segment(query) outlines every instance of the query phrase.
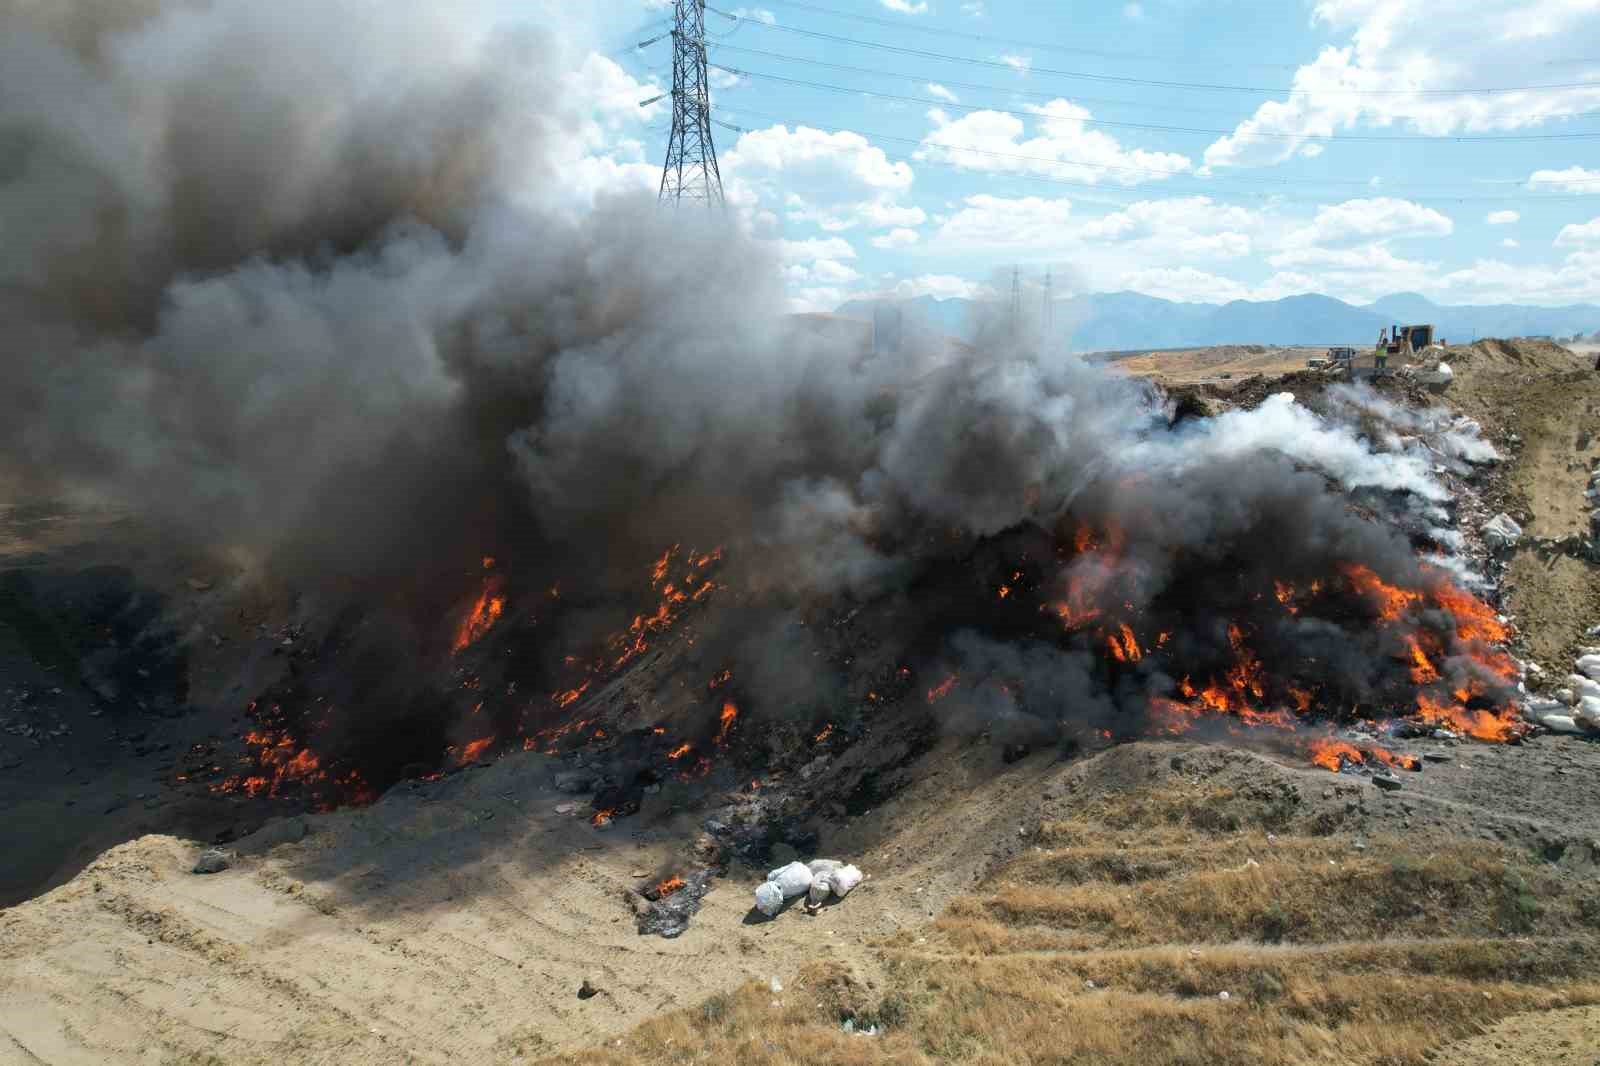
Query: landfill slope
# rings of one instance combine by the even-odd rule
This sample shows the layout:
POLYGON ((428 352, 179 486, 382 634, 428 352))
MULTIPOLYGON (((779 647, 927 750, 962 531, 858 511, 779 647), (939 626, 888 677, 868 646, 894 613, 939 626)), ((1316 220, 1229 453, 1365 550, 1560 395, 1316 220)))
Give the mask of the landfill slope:
POLYGON ((654 1015, 754 980, 795 973, 806 960, 833 958, 872 973, 865 940, 926 920, 991 862, 991 843, 1015 848, 1015 801, 1028 798, 1044 768, 999 775, 986 748, 929 756, 917 787, 830 835, 872 878, 845 900, 811 917, 794 908, 769 923, 751 919, 752 890, 766 871, 736 865, 717 881, 685 933, 673 940, 638 934, 624 892, 665 868, 681 868, 692 819, 650 825, 628 818, 599 830, 554 786, 555 760, 528 753, 432 782, 397 787, 371 808, 305 818, 306 836, 280 822, 231 847, 240 852, 231 869, 210 876, 190 873, 202 846, 160 835, 114 847, 61 888, 0 914, 0 1062, 113 1063, 188 1061, 345 1063, 487 1061, 590 1044, 654 1015), (600 994, 580 1000, 576 992, 586 979, 600 994))

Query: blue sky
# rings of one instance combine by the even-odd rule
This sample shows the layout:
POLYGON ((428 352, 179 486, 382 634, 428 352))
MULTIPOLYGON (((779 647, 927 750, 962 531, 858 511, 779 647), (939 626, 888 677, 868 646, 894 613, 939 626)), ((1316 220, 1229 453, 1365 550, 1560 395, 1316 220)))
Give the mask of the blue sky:
MULTIPOLYGON (((1280 2, 965 0, 726 0, 707 16, 716 110, 716 134, 728 195, 748 229, 782 250, 795 309, 825 310, 864 293, 972 295, 1016 264, 1035 276, 1051 268, 1062 291, 1135 291, 1204 303, 1320 292, 1361 303, 1393 291, 1419 291, 1443 303, 1600 303, 1600 0, 1287 0, 1280 2)), ((636 106, 670 81, 670 41, 631 53, 627 33, 671 13, 661 0, 606 0, 587 15, 585 82, 598 86, 599 138, 585 162, 588 188, 655 188, 669 117, 666 105, 636 106)))

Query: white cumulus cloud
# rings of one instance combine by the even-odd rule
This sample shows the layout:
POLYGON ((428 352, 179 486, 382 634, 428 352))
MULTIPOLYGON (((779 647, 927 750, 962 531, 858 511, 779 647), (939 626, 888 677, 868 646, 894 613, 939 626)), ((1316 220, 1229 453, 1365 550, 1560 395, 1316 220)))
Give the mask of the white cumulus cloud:
POLYGON ((1553 243, 1557 246, 1585 246, 1600 244, 1600 217, 1586 223, 1565 225, 1559 232, 1553 243))
POLYGON ((1344 45, 1327 47, 1310 63, 1298 68, 1292 79, 1293 94, 1262 103, 1250 117, 1206 149, 1204 163, 1213 167, 1275 164, 1289 158, 1303 143, 1358 126, 1393 128, 1437 136, 1542 126, 1600 107, 1600 85, 1588 78, 1539 73, 1572 68, 1554 64, 1570 58, 1575 42, 1600 39, 1600 5, 1590 0, 1320 0, 1313 6, 1313 20, 1346 37, 1344 45), (1543 81, 1574 84, 1566 88, 1473 95, 1435 92, 1442 89, 1516 87, 1543 81))
POLYGON ((1486 215, 1485 222, 1491 225, 1507 225, 1517 222, 1520 218, 1519 212, 1512 210, 1497 210, 1486 215))
POLYGON ((1013 114, 986 110, 972 112, 954 120, 937 108, 927 114, 935 128, 925 137, 914 158, 946 163, 967 169, 994 172, 1035 173, 1091 183, 1108 182, 1131 186, 1189 171, 1191 160, 1181 154, 1125 148, 1113 137, 1086 124, 1092 116, 1088 110, 1063 98, 1032 108, 1034 130, 1031 135, 1023 118, 1013 114))
POLYGON ((784 260, 791 263, 812 263, 822 260, 852 259, 856 257, 856 253, 852 245, 844 239, 837 237, 800 240, 780 240, 773 243, 784 260))
POLYGON ((1448 217, 1438 211, 1407 200, 1385 197, 1355 199, 1319 207, 1312 222, 1294 235, 1297 243, 1314 244, 1402 237, 1449 236, 1455 227, 1448 217))
POLYGON ((1554 188, 1565 192, 1581 194, 1600 193, 1600 170, 1589 170, 1579 165, 1559 170, 1542 169, 1534 172, 1528 179, 1529 188, 1540 189, 1554 188))
POLYGON ((874 238, 870 241, 874 247, 886 250, 904 248, 918 243, 920 239, 919 233, 915 230, 907 228, 896 228, 883 235, 874 238))
POLYGON ((790 129, 782 124, 765 129, 747 132, 741 135, 732 150, 723 157, 723 170, 734 172, 784 172, 789 185, 804 186, 807 178, 840 177, 871 189, 905 189, 912 184, 914 176, 909 164, 889 160, 884 151, 857 133, 846 131, 832 133, 803 126, 790 129))

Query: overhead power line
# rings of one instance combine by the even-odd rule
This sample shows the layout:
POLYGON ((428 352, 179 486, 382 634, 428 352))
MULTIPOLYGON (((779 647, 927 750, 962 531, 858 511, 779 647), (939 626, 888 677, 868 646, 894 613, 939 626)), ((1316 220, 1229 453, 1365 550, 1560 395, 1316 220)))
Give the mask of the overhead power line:
MULTIPOLYGON (((1230 194, 1227 185, 1247 180, 1243 176, 1220 179, 1199 179, 1185 172, 1174 179, 1195 182, 1193 186, 1177 189, 1164 185, 1161 193, 1202 196, 1215 200, 1234 202, 1259 203, 1266 190, 1255 190, 1230 194)), ((1593 200, 1593 194, 1568 194, 1477 196, 1439 194, 1435 195, 1407 195, 1410 200, 1434 203, 1537 203, 1593 200)), ((910 144, 922 144, 909 138, 886 136, 833 125, 788 118, 754 110, 718 104, 713 109, 716 113, 742 115, 816 129, 832 134, 848 133, 867 139, 878 138, 910 144)), ((1004 172, 1008 177, 1054 185, 1092 190, 1101 194, 1149 197, 1152 191, 1091 181, 1077 181, 1020 170, 1004 172)), ((916 158, 895 159, 884 154, 889 163, 915 167, 931 167, 971 174, 976 167, 916 158)), ((1280 196, 1274 199, 1297 203, 1327 203, 1328 196, 1280 196)), ((989 156, 1006 155, 982 149, 935 145, 941 151, 966 152, 989 156)), ((713 118, 719 126, 740 134, 754 133, 758 130, 713 118)), ((1371 188, 1371 194, 1378 197, 1405 190, 1403 186, 1385 185, 1371 188)), ((1011 157, 1034 159, 1062 166, 1093 166, 1037 157, 1011 157)), ((822 145, 817 150, 842 154, 853 149, 822 145)))
MULTIPOLYGON (((1043 41, 1017 39, 958 30, 926 23, 892 19, 841 10, 799 0, 771 0, 781 6, 887 27, 899 32, 909 31, 971 41, 984 45, 1011 47, 1087 56, 1110 60, 1173 63, 1190 57, 1095 50, 1043 41)), ((1262 69, 1297 70, 1303 64, 1229 60, 1229 66, 1262 69)), ((1544 61, 1543 66, 1600 64, 1600 57, 1574 57, 1544 61)))
MULTIPOLYGON (((1600 91, 1600 80, 1533 85, 1476 88, 1371 90, 1337 89, 1302 90, 1289 87, 1269 87, 1138 78, 1129 76, 1048 68, 1030 64, 1024 69, 1031 74, 1071 79, 1187 90, 1236 92, 1273 96, 1327 95, 1348 96, 1416 96, 1495 95, 1554 90, 1589 89, 1600 91)), ((855 38, 737 15, 707 5, 707 10, 731 19, 747 22, 756 27, 827 41, 947 62, 954 62, 1016 72, 1022 68, 1004 61, 957 55, 855 38)))
MULTIPOLYGON (((1431 143, 1518 142, 1580 140, 1600 138, 1600 131, 1552 134, 1442 135, 1381 135, 1347 134, 1314 135, 1294 133, 1254 132, 1086 118, 1074 120, 1086 125, 1214 137, 1225 136, 1240 140, 1344 141, 1379 143, 1427 142, 1431 143)), ((1034 119, 1050 116, 1034 111, 1025 111, 988 105, 970 105, 924 97, 911 96, 812 81, 718 64, 711 66, 739 76, 769 80, 801 87, 969 112, 987 111, 1034 119)))
MULTIPOLYGON (((952 29, 920 22, 897 20, 835 9, 797 0, 773 0, 782 6, 864 23, 879 25, 901 32, 909 31, 970 41, 987 46, 1025 48, 1120 61, 1172 62, 1179 57, 1096 50, 1038 41, 1029 41, 952 29)), ((1296 70, 1298 64, 1245 62, 1231 65, 1263 69, 1296 70)))
MULTIPOLYGON (((711 46, 717 49, 868 76, 891 78, 916 83, 938 84, 943 87, 1052 100, 1062 98, 1061 90, 1049 91, 957 81, 938 75, 915 74, 854 66, 733 45, 719 44, 711 46)), ((1073 93, 1070 98, 1071 103, 1122 105, 1171 112, 1237 117, 1237 111, 1176 106, 1164 103, 1113 98, 1086 97, 1073 93)), ((1587 118, 1600 116, 1600 108, 1564 116, 1568 118, 1587 118)), ((950 101, 940 101, 941 105, 954 103, 950 101)))
MULTIPOLYGON (((714 43, 711 47, 719 51, 728 51, 862 75, 894 78, 916 83, 936 83, 944 87, 976 92, 983 91, 1048 100, 1061 98, 1065 90, 1040 90, 1011 86, 998 86, 952 80, 942 75, 899 73, 783 54, 754 48, 714 43)), ((1144 100, 1083 96, 1073 92, 1070 99, 1075 103, 1136 107, 1146 109, 1156 108, 1164 112, 1176 112, 1234 118, 1238 117, 1237 109, 1203 108, 1176 106, 1144 100)), ((1599 110, 1589 114, 1600 114, 1599 110)))
MULTIPOLYGON (((1015 153, 958 145, 950 145, 925 139, 857 129, 835 128, 831 132, 848 132, 867 139, 912 145, 933 151, 964 152, 995 158, 1065 167, 1146 175, 1153 179, 1194 177, 1188 169, 1165 169, 1131 166, 1066 158, 1015 153)), ((1325 186, 1370 187, 1370 181, 1350 179, 1295 178, 1239 174, 1205 180, 1209 183, 1254 184, 1273 186, 1325 186)), ((1385 190, 1438 189, 1469 189, 1489 185, 1527 185, 1526 179, 1481 179, 1476 181, 1451 183, 1396 183, 1383 186, 1385 190)), ((740 113, 792 125, 804 125, 820 129, 828 125, 795 119, 743 108, 718 105, 716 110, 740 113)), ((1564 180, 1563 184, 1600 184, 1600 178, 1564 180)), ((1536 196, 1532 199, 1550 199, 1554 196, 1536 196)))

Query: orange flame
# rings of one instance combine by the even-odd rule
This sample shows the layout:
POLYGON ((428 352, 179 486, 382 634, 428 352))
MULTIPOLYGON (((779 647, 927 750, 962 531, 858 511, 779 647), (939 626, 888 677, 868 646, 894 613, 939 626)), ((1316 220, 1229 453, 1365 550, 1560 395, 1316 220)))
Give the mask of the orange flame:
POLYGON ((1440 574, 1432 590, 1433 598, 1455 619, 1458 636, 1465 640, 1498 643, 1508 639, 1509 633, 1507 626, 1499 621, 1490 607, 1481 600, 1456 586, 1440 574))
POLYGON ((498 594, 499 584, 497 577, 487 577, 482 590, 470 611, 458 627, 452 645, 452 654, 459 653, 480 639, 494 626, 504 611, 505 599, 498 594))
POLYGON ((1413 682, 1419 685, 1429 684, 1439 680, 1439 672, 1424 651, 1415 635, 1407 635, 1405 639, 1412 662, 1410 672, 1413 682))
POLYGON ((927 695, 927 703, 934 703, 946 697, 953 689, 958 680, 958 674, 952 674, 938 685, 928 690, 927 695))
POLYGON ((1398 754, 1377 746, 1358 747, 1347 742, 1330 737, 1312 739, 1308 756, 1313 764, 1337 773, 1346 765, 1368 765, 1370 761, 1375 761, 1387 767, 1414 770, 1420 768, 1420 760, 1414 756, 1398 754))
POLYGON ((1443 726, 1484 741, 1503 742, 1511 738, 1514 730, 1513 712, 1508 708, 1498 713, 1485 710, 1472 710, 1463 705, 1471 695, 1468 690, 1460 690, 1456 694, 1460 702, 1451 704, 1425 693, 1418 693, 1417 700, 1420 715, 1427 723, 1443 726))
POLYGON ((1319 738, 1310 743, 1310 761, 1314 764, 1336 773, 1341 770, 1345 760, 1355 763, 1364 763, 1361 753, 1354 745, 1331 738, 1319 738))
POLYGON ((730 730, 738 717, 739 711, 735 704, 731 701, 725 701, 720 714, 720 726, 714 742, 719 746, 723 745, 730 730))
POLYGON ((1111 649, 1114 655, 1119 661, 1136 662, 1142 658, 1143 653, 1132 629, 1126 624, 1120 624, 1120 644, 1115 633, 1110 637, 1111 649))
POLYGON ((1395 621, 1408 610, 1422 601, 1423 593, 1385 583, 1374 571, 1362 564, 1345 564, 1341 569, 1353 587, 1373 601, 1379 612, 1379 618, 1384 621, 1395 621))
POLYGON ((554 699, 558 707, 565 708, 583 696, 590 686, 591 680, 586 680, 579 686, 554 695, 554 699))
POLYGON ((687 882, 681 876, 673 875, 661 881, 652 887, 657 898, 668 896, 685 886, 687 882))
POLYGON ((461 765, 465 765, 474 761, 490 747, 494 740, 494 736, 486 736, 470 742, 462 748, 458 760, 461 765))

